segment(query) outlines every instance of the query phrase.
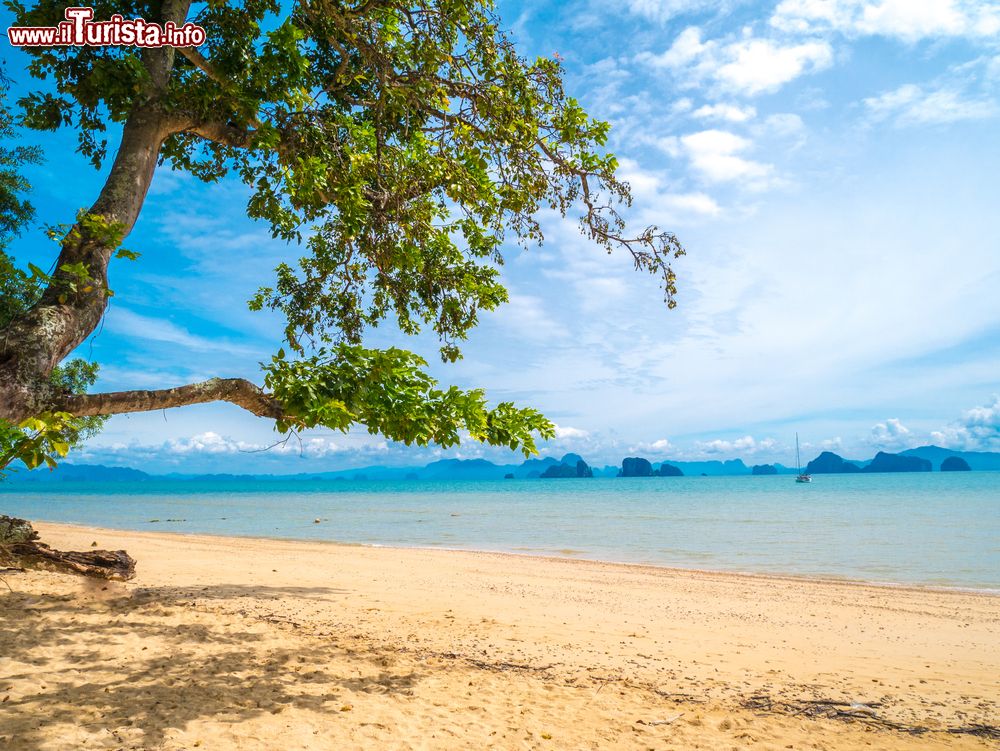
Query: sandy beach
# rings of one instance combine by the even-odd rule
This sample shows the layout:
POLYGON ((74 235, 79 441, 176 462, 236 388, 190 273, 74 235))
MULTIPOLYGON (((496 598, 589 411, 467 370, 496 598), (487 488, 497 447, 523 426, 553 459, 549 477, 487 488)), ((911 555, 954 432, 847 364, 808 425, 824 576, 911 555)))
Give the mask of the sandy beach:
POLYGON ((883 749, 996 748, 1000 737, 1000 597, 985 594, 774 577, 733 575, 484 553, 358 547, 328 544, 130 532, 38 523, 43 540, 59 549, 126 548, 138 561, 138 577, 124 586, 37 572, 3 574, 12 592, 0 582, 0 749, 412 749, 531 748, 602 749, 883 749))

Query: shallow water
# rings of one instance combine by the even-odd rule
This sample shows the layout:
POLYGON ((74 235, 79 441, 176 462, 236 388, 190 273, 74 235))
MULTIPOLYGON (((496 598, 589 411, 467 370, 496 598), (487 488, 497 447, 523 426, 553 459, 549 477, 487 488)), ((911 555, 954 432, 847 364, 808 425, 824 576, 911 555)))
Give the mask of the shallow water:
POLYGON ((127 529, 320 540, 367 544, 489 550, 652 564, 686 568, 839 577, 872 581, 1000 589, 1000 472, 818 475, 811 485, 796 484, 791 476, 402 482, 302 480, 156 480, 137 483, 56 482, 0 485, 0 512, 35 519, 127 529))

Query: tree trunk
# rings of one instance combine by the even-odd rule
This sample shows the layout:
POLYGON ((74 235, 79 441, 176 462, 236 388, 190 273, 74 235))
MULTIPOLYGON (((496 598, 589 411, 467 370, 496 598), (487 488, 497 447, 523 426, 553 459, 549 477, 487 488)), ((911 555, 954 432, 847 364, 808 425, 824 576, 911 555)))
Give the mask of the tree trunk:
POLYGON ((95 550, 83 552, 65 552, 57 551, 38 541, 39 535, 27 520, 0 515, 0 566, 16 568, 30 568, 111 580, 124 581, 134 578, 136 562, 124 551, 95 550))
MULTIPOLYGON (((53 396, 47 379, 54 367, 67 356, 97 327, 107 304, 108 264, 116 248, 104 238, 95 237, 78 223, 63 244, 53 278, 40 301, 24 315, 11 322, 0 334, 0 417, 14 423, 46 409, 53 396), (61 269, 66 265, 80 263, 86 268, 92 280, 75 292, 67 292, 67 283, 74 278, 61 269)), ((152 179, 160 147, 167 134, 164 118, 155 106, 137 108, 124 125, 120 147, 107 181, 100 195, 88 213, 102 218, 106 224, 116 226, 122 236, 127 235, 135 223, 152 179)))
MULTIPOLYGON (((39 302, 0 331, 0 418, 16 424, 28 417, 51 408, 55 395, 48 381, 51 371, 96 329, 104 313, 108 298, 108 266, 116 247, 108 238, 76 224, 63 243, 52 279, 39 302), (92 281, 79 285, 80 291, 68 292, 67 283, 75 279, 62 268, 72 264, 83 264, 92 281)), ((143 49, 142 60, 150 77, 150 84, 137 100, 123 127, 119 148, 105 185, 88 214, 117 229, 119 241, 130 233, 140 212, 153 177, 161 147, 166 137, 178 127, 163 111, 159 100, 168 84, 175 54, 173 47, 143 49)), ((191 0, 164 0, 160 7, 160 21, 181 25, 187 15, 191 0)))

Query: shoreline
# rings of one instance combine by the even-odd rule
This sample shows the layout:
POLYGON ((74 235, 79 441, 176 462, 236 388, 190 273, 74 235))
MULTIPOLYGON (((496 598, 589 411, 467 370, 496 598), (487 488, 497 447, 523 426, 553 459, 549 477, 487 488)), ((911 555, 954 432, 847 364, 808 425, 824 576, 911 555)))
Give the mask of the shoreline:
POLYGON ((0 751, 49 751, 78 748, 190 751, 194 746, 251 751, 277 748, 556 749, 835 748, 839 751, 985 749, 1000 739, 1000 599, 984 594, 763 575, 743 575, 526 555, 120 530, 40 522, 41 540, 61 550, 126 549, 138 562, 136 579, 123 585, 35 571, 5 573, 0 591, 0 751))
POLYGON ((984 587, 861 579, 824 574, 816 574, 718 569, 707 569, 685 566, 668 566, 654 563, 625 561, 565 555, 496 549, 467 548, 423 545, 399 545, 290 537, 270 537, 258 535, 216 534, 197 532, 142 530, 129 527, 108 527, 35 518, 29 521, 41 523, 47 527, 98 532, 116 532, 140 535, 160 535, 184 538, 205 538, 211 540, 237 540, 328 545, 335 547, 408 551, 419 551, 496 556, 608 566, 616 566, 636 569, 711 576, 740 577, 795 582, 808 582, 901 590, 967 594, 1000 597, 1000 587, 984 587))

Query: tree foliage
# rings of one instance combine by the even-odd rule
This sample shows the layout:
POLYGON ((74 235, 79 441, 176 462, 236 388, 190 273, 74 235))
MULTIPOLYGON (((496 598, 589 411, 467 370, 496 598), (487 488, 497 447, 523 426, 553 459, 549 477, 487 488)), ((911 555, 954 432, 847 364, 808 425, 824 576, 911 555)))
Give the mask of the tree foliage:
MULTIPOLYGON (((30 75, 47 83, 19 100, 28 128, 76 131, 78 150, 99 167, 110 157, 109 138, 123 134, 111 175, 98 203, 67 233, 57 273, 45 283, 68 285, 72 269, 87 275, 87 287, 45 299, 80 309, 81 328, 93 325, 93 306, 106 304, 106 265, 139 211, 129 206, 116 175, 141 162, 141 143, 155 147, 160 163, 210 183, 232 176, 250 188, 246 214, 267 224, 275 238, 302 252, 282 262, 249 302, 251 308, 279 311, 285 319, 283 350, 265 368, 266 399, 277 405, 279 430, 322 425, 341 430, 355 423, 405 442, 454 444, 464 435, 532 453, 536 435, 551 437, 553 426, 536 411, 503 403, 490 408, 482 391, 437 387, 419 356, 397 349, 377 351, 362 346, 371 329, 389 323, 408 335, 430 330, 439 338, 441 359, 452 362, 480 316, 508 300, 501 276, 505 248, 543 242, 542 216, 578 212, 582 234, 605 250, 625 252, 637 269, 660 276, 668 306, 674 307, 675 279, 670 262, 684 252, 674 235, 649 227, 629 235, 619 209, 632 201, 628 186, 616 177, 617 161, 604 151, 609 125, 589 117, 564 88, 558 59, 525 60, 502 30, 489 0, 304 0, 286 6, 273 0, 166 2, 96 2, 94 14, 194 22, 206 29, 205 46, 177 51, 106 47, 31 48, 30 75), (104 238, 86 220, 121 232, 104 238)), ((9 1, 20 25, 50 25, 61 20, 64 4, 44 0, 29 7, 9 1)), ((42 401, 71 414, 90 414, 96 400, 51 398, 42 401)), ((150 400, 102 399, 100 408, 130 410, 150 400)), ((268 405, 254 411, 273 416, 268 405)))

